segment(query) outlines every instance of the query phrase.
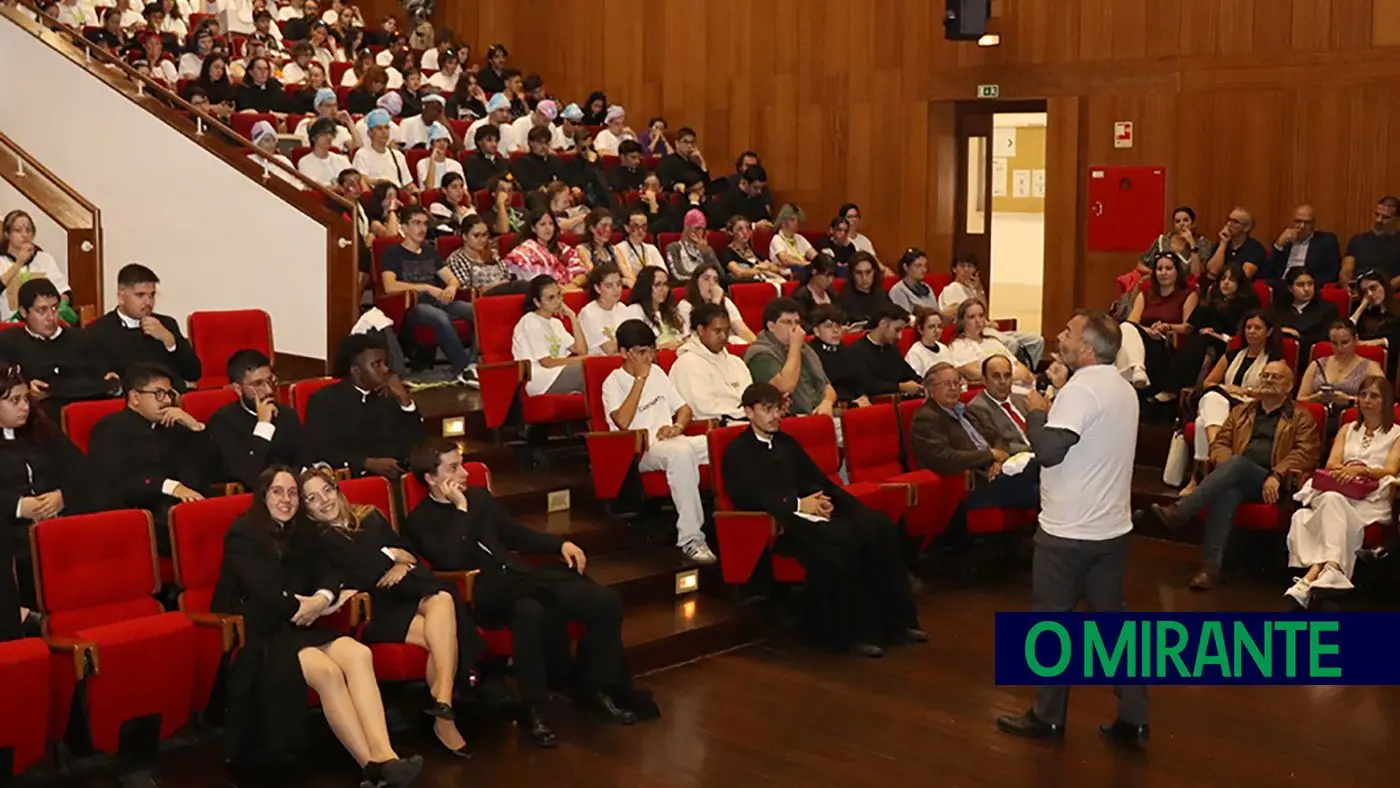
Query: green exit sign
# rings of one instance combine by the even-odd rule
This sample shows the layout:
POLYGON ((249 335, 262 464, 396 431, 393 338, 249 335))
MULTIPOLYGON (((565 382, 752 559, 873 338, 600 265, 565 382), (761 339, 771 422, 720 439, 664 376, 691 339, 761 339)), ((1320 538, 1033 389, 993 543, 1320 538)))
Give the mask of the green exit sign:
POLYGON ((980 99, 997 99, 999 96, 999 86, 994 84, 986 84, 977 86, 977 97, 980 99))

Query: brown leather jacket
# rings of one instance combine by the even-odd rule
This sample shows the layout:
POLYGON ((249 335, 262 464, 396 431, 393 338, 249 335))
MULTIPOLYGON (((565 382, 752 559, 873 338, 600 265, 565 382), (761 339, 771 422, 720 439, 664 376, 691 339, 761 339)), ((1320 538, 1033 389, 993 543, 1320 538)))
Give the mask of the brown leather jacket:
MULTIPOLYGON (((1319 459, 1320 437, 1316 422, 1307 409, 1289 401, 1284 404, 1275 434, 1272 455, 1272 472, 1281 477, 1293 472, 1310 473, 1316 468, 1319 459)), ((1262 407, 1257 400, 1233 408, 1210 447, 1210 462, 1217 464, 1244 452, 1252 436, 1255 418, 1262 407)))

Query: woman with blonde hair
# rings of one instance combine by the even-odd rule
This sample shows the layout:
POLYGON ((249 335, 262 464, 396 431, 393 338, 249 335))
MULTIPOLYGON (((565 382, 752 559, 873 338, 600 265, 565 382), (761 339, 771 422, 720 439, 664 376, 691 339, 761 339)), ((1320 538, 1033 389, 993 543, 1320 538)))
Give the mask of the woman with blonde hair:
POLYGON ((408 643, 428 650, 427 679, 433 701, 424 712, 434 718, 434 732, 441 743, 457 757, 471 757, 465 742, 454 723, 453 699, 456 688, 471 686, 471 670, 485 649, 466 604, 457 604, 453 583, 435 578, 374 506, 351 505, 329 469, 315 468, 304 471, 297 481, 325 559, 349 588, 364 589, 371 598, 371 618, 359 637, 364 643, 408 643))

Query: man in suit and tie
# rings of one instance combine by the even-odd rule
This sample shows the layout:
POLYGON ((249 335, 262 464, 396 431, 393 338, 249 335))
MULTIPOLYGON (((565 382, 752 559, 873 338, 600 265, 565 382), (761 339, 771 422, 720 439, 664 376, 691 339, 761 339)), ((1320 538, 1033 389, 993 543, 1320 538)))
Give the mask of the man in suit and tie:
POLYGON ((982 363, 982 375, 985 388, 967 404, 967 412, 973 420, 983 428, 984 432, 993 444, 1000 445, 1011 455, 1030 450, 1026 429, 1026 398, 1022 395, 1012 393, 1013 369, 1011 360, 1004 356, 989 356, 982 363))
POLYGON ((1269 280, 1283 280, 1292 268, 1302 267, 1312 274, 1318 285, 1337 282, 1341 266, 1341 255, 1338 237, 1332 232, 1315 230, 1315 214, 1312 205, 1301 205, 1296 208, 1292 224, 1280 234, 1271 251, 1267 264, 1260 272, 1259 278, 1269 280))

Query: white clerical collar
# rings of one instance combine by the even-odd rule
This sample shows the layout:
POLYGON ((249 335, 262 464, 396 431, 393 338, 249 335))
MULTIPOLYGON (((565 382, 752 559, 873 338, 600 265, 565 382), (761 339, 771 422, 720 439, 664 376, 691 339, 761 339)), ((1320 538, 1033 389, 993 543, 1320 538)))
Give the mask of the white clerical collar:
POLYGON ((6 440, 15 440, 15 431, 10 428, 3 428, 3 438, 6 440))
POLYGON ((32 337, 41 341, 52 341, 58 339, 64 329, 60 324, 54 333, 51 337, 45 337, 29 329, 28 325, 26 324, 23 329, 32 337))
POLYGON ((124 326, 128 328, 139 328, 141 324, 141 319, 129 317, 119 309, 115 310, 115 311, 119 319, 124 326))
POLYGON ((767 447, 771 449, 773 440, 772 435, 766 435, 766 436, 755 429, 753 433, 756 438, 767 447))

